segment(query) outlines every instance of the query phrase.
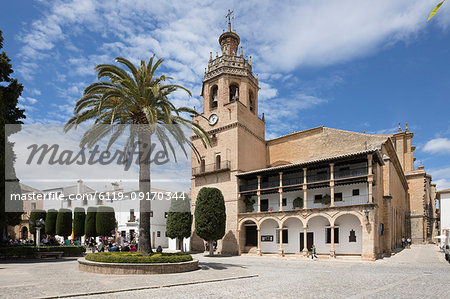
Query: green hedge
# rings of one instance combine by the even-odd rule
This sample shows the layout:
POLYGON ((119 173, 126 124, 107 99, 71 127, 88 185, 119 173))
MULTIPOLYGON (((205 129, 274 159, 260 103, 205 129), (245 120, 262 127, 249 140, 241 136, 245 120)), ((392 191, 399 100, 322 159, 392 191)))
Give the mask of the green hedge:
POLYGON ((83 256, 83 254, 87 249, 83 246, 42 246, 38 248, 31 246, 25 246, 20 245, 16 246, 8 246, 0 247, 0 258, 34 258, 34 252, 47 252, 60 251, 64 252, 62 256, 69 257, 76 257, 83 256))
POLYGON ((174 263, 191 261, 193 260, 192 256, 188 254, 170 253, 154 253, 148 256, 141 255, 143 253, 131 252, 104 252, 102 253, 90 253, 85 256, 86 260, 97 262, 114 263, 174 263))
MULTIPOLYGON (((41 219, 46 219, 46 212, 45 210, 35 209, 36 210, 32 210, 30 213, 29 219, 30 223, 29 225, 30 233, 34 234, 36 232, 35 225, 35 221, 41 219)), ((42 227, 40 232, 41 232, 42 235, 45 231, 45 227, 46 226, 42 227)))

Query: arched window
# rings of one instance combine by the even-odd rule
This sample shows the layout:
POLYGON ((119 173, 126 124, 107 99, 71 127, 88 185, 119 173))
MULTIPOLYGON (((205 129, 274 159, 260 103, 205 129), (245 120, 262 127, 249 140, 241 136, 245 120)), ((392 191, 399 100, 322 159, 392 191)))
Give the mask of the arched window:
POLYGON ((231 102, 238 101, 239 99, 239 86, 235 84, 231 84, 229 88, 229 101, 231 102))
POLYGON ((254 98, 253 93, 251 90, 249 93, 249 107, 250 111, 254 113, 255 111, 254 98))
POLYGON ((216 156, 216 161, 215 166, 216 170, 220 170, 221 168, 221 156, 219 155, 216 156))
POLYGON ((212 109, 217 108, 218 104, 218 87, 219 86, 215 85, 211 88, 211 92, 210 107, 212 109))
POLYGON ((25 226, 24 226, 21 231, 21 237, 23 240, 28 239, 28 228, 25 226))

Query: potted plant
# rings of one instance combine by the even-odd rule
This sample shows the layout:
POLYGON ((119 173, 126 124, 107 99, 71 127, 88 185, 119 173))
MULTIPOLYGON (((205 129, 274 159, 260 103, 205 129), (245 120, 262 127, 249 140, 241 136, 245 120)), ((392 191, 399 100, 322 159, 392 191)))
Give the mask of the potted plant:
POLYGON ((244 200, 244 201, 246 208, 246 212, 253 212, 254 208, 255 207, 253 207, 256 201, 254 201, 256 200, 250 197, 251 196, 246 196, 244 200))
POLYGON ((271 212, 273 211, 273 207, 269 207, 268 211, 269 209, 269 212, 271 212))
POLYGON ((325 194, 322 198, 322 201, 321 201, 324 206, 329 206, 329 205, 331 202, 331 198, 329 194, 325 194))
POLYGON ((299 197, 298 197, 294 199, 293 204, 293 208, 297 210, 303 208, 303 198, 299 197))

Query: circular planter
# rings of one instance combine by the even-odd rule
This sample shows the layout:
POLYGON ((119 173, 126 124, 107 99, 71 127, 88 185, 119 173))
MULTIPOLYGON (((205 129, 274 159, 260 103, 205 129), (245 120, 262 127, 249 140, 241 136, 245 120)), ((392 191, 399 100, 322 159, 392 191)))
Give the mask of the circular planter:
POLYGON ((85 260, 85 258, 78 258, 78 269, 81 271, 102 274, 130 275, 133 274, 161 274, 178 273, 192 271, 198 269, 198 260, 176 263, 110 263, 96 262, 85 260))

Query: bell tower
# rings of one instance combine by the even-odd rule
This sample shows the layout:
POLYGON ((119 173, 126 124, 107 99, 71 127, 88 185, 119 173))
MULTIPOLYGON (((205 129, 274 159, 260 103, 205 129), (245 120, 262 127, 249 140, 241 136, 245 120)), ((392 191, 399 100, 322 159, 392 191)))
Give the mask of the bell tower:
MULTIPOLYGON (((215 187, 221 190, 224 195, 227 215, 226 230, 224 238, 218 242, 218 250, 223 253, 238 254, 238 246, 239 230, 237 221, 239 212, 244 212, 245 205, 239 194, 239 181, 235 174, 266 167, 265 122, 258 115, 258 79, 253 74, 251 56, 245 58, 243 48, 240 44, 240 37, 233 28, 228 14, 228 29, 220 35, 219 42, 221 53, 210 53, 208 63, 205 70, 201 95, 203 100, 202 116, 194 117, 193 121, 197 123, 208 132, 212 142, 211 146, 204 148, 200 140, 194 135, 192 139, 201 156, 200 162, 193 153, 192 160, 192 174, 191 183, 192 211, 195 211, 195 201, 199 190, 203 187, 215 187)), ((191 240, 191 250, 204 250, 203 241, 193 233, 191 240)))

